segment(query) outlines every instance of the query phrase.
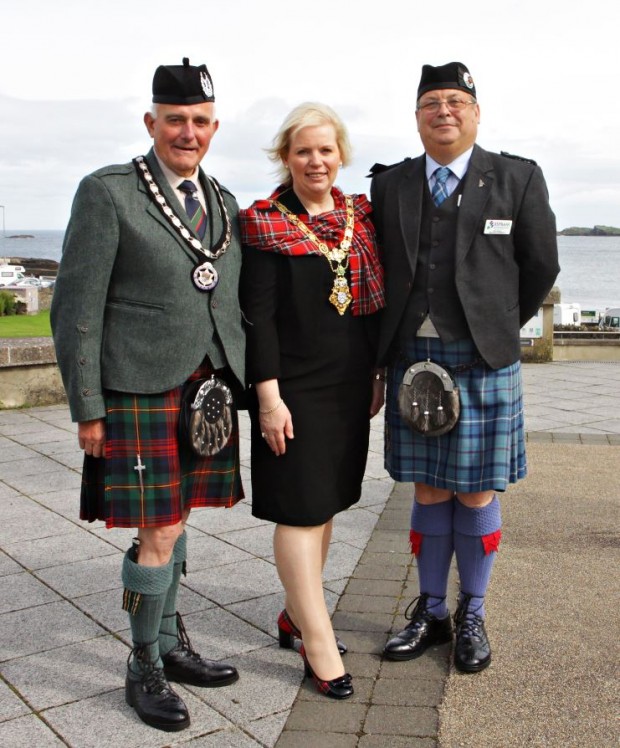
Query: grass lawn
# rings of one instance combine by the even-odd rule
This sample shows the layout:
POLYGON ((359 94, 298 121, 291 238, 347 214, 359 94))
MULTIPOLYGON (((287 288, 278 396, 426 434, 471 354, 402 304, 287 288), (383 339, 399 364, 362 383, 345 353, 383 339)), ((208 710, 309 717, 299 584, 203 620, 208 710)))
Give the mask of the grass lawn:
POLYGON ((24 315, 0 316, 0 338, 17 338, 46 337, 51 336, 50 317, 49 311, 43 311, 35 315, 24 315))

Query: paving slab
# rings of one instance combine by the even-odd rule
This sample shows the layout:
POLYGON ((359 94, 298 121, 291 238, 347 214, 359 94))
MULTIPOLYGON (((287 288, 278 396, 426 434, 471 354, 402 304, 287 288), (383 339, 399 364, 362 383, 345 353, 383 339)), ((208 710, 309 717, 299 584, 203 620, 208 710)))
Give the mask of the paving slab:
MULTIPOLYGON (((620 437, 620 364, 566 363, 524 366, 526 422, 530 476, 503 495, 504 536, 488 599, 488 629, 495 654, 491 668, 473 677, 454 672, 449 644, 431 648, 423 657, 407 662, 382 661, 380 655, 387 638, 405 625, 404 609, 418 593, 416 568, 407 545, 412 486, 392 483, 383 469, 383 423, 380 416, 371 421, 370 453, 360 503, 337 517, 325 577, 326 598, 337 633, 350 647, 344 661, 355 677, 356 695, 346 703, 331 702, 318 693, 295 652, 278 648, 276 619, 284 601, 271 550, 272 524, 252 517, 249 478, 250 443, 248 414, 241 415, 242 474, 248 497, 230 510, 198 510, 191 515, 189 574, 183 580, 178 600, 194 646, 205 655, 232 662, 242 674, 238 683, 223 689, 178 688, 191 710, 192 728, 175 735, 145 727, 124 702, 123 673, 131 636, 121 606, 120 560, 134 533, 78 521, 80 454, 66 406, 0 412, 0 625, 4 634, 0 643, 0 744, 14 748, 62 745, 76 747, 193 745, 215 748, 325 747, 394 748, 466 748, 539 746, 606 748, 617 743, 618 623, 612 600, 618 599, 618 545, 620 437)), ((451 575, 450 598, 454 600, 456 575, 451 575)))

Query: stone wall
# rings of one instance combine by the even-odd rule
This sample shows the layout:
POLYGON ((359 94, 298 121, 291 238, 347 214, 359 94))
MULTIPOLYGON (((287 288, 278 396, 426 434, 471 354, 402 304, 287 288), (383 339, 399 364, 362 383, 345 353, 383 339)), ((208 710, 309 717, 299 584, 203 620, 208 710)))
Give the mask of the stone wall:
POLYGON ((66 402, 65 394, 57 364, 52 338, 33 338, 31 339, 5 339, 0 342, 0 408, 13 408, 52 404, 66 402))

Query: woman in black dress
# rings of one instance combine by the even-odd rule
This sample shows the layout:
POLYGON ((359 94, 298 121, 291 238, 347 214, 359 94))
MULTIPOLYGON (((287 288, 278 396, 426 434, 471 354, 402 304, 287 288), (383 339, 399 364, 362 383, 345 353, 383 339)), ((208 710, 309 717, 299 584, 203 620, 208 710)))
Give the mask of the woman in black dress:
POLYGON ((345 671, 340 655, 347 648, 335 638, 323 595, 322 572, 330 542, 333 516, 359 500, 368 450, 369 420, 381 407, 383 400, 382 374, 373 375, 374 341, 378 310, 383 306, 383 281, 367 199, 361 195, 345 195, 334 186, 339 167, 350 162, 350 146, 344 125, 330 107, 314 103, 300 105, 287 116, 268 153, 279 166, 282 183, 270 197, 239 213, 244 246, 241 291, 247 322, 249 375, 256 394, 250 408, 252 424, 252 475, 253 515, 275 522, 274 547, 276 565, 286 593, 285 607, 278 620, 281 646, 292 646, 295 637, 304 639, 301 651, 308 675, 312 675, 320 691, 334 698, 346 698, 353 693, 351 678, 345 671))

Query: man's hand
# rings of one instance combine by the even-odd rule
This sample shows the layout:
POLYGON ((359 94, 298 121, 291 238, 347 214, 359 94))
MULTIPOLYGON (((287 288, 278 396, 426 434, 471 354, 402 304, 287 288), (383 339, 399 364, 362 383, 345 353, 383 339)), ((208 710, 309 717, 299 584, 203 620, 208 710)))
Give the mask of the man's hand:
POLYGON ((78 423, 78 440, 80 448, 84 450, 86 454, 98 458, 104 456, 105 438, 105 419, 97 419, 78 423))

